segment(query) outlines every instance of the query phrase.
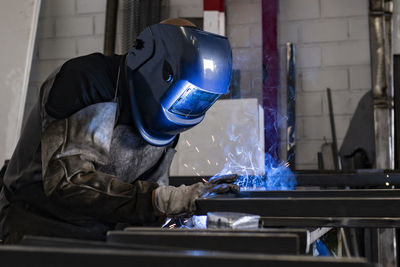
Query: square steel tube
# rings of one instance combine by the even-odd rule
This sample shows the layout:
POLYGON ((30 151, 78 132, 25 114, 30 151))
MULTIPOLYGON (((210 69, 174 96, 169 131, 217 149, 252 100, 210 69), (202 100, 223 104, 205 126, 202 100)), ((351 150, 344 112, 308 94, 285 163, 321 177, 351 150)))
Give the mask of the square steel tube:
POLYGON ((344 197, 326 198, 324 197, 306 198, 220 198, 200 199, 196 201, 197 205, 196 213, 199 215, 204 215, 208 212, 226 211, 229 212, 240 212, 258 215, 265 217, 400 217, 400 198, 387 197, 389 198, 344 197))
POLYGON ((20 246, 0 246, 0 257, 2 266, 25 267, 48 267, 52 266, 63 267, 85 267, 92 266, 99 267, 122 266, 164 266, 185 267, 189 266, 194 267, 244 267, 272 266, 289 267, 378 267, 374 264, 368 263, 363 259, 359 258, 341 258, 304 256, 274 255, 236 253, 208 252, 204 251, 184 252, 137 251, 133 250, 117 250, 103 249, 73 248, 32 247, 20 246))
POLYGON ((180 249, 223 251, 235 252, 254 253, 279 254, 294 255, 299 254, 299 238, 297 234, 279 233, 257 233, 243 232, 233 234, 229 232, 211 232, 169 231, 156 231, 152 232, 142 231, 110 231, 107 236, 107 243, 113 243, 154 245, 158 245, 174 247, 180 249))

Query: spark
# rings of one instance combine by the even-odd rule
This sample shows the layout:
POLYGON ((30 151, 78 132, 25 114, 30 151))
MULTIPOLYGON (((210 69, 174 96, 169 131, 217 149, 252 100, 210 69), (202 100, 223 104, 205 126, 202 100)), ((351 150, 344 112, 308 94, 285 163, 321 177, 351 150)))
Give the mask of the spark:
POLYGON ((228 158, 226 156, 225 161, 228 162, 228 158))
POLYGON ((219 164, 218 162, 215 163, 217 167, 219 164))
POLYGON ((385 183, 387 187, 388 186, 391 184, 388 182, 385 183))
POLYGON ((184 165, 184 167, 188 168, 189 167, 186 163, 182 165, 184 165))
POLYGON ((194 170, 196 170, 196 168, 194 167, 191 168, 194 170))
POLYGON ((199 153, 199 150, 197 146, 195 148, 198 153, 199 153))
POLYGON ((389 174, 387 174, 386 177, 389 178, 389 174))
POLYGON ((215 139, 213 135, 211 135, 212 141, 213 142, 215 142, 215 139))
POLYGON ((208 181, 206 179, 202 178, 202 180, 204 183, 208 183, 208 181))
POLYGON ((211 163, 209 159, 207 159, 208 164, 211 165, 211 163))
POLYGON ((191 145, 187 139, 185 140, 187 145, 190 147, 191 145))
POLYGON ((196 174, 197 176, 201 176, 197 171, 196 174))
POLYGON ((169 226, 170 229, 175 228, 176 224, 176 223, 173 224, 169 226))
POLYGON ((285 167, 289 167, 290 165, 289 161, 288 163, 287 161, 284 165, 285 167))

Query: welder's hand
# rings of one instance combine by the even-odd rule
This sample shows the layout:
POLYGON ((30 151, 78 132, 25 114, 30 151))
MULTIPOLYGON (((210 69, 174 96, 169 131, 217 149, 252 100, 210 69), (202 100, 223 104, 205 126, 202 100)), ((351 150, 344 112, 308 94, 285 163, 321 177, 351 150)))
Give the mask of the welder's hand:
POLYGON ((195 200, 201 197, 214 193, 218 194, 229 193, 238 193, 240 189, 238 185, 232 184, 237 180, 237 175, 226 175, 222 176, 214 177, 208 182, 204 183, 200 182, 189 186, 182 185, 178 187, 170 186, 161 186, 154 190, 153 203, 154 207, 162 214, 171 217, 191 214, 196 210, 195 200))

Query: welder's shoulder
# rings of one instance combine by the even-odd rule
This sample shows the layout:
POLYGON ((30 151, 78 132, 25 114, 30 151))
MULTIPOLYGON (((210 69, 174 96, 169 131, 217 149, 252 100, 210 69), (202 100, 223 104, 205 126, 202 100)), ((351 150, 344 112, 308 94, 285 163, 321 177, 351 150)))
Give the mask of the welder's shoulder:
POLYGON ((113 98, 115 89, 115 71, 109 59, 100 53, 96 53, 85 56, 79 57, 69 60, 63 64, 56 76, 51 89, 50 89, 47 101, 45 105, 46 112, 51 116, 58 119, 66 118, 70 116, 74 113, 88 106, 96 103, 108 101, 113 98))

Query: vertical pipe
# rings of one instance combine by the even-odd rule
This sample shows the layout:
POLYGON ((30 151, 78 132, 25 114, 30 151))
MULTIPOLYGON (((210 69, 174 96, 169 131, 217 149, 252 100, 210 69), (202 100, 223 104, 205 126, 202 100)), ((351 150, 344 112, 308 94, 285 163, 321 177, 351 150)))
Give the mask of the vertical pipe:
POLYGON ((394 55, 393 68, 393 73, 394 95, 394 119, 395 139, 395 169, 399 169, 400 167, 400 55, 394 55))
POLYGON ((335 123, 334 119, 333 106, 332 102, 331 89, 329 88, 327 88, 327 93, 328 103, 330 122, 331 127, 332 143, 332 147, 333 159, 335 170, 337 170, 341 169, 340 161, 338 152, 337 141, 335 123))
POLYGON ((106 9, 105 33, 104 40, 104 54, 109 56, 114 54, 115 48, 116 28, 117 22, 118 0, 107 0, 106 9))
POLYGON ((392 68, 391 58, 392 58, 391 40, 392 22, 392 1, 384 0, 370 0, 369 24, 370 28, 371 69, 372 87, 374 102, 374 126, 375 132, 376 168, 383 169, 394 169, 394 150, 393 103, 392 68))
POLYGON ((295 49, 294 44, 290 43, 286 43, 286 64, 287 86, 287 134, 286 132, 287 140, 287 161, 291 169, 295 170, 296 155, 295 146, 296 145, 295 141, 296 135, 295 136, 296 122, 296 80, 295 57, 295 49))
MULTIPOLYGON (((394 169, 394 125, 393 102, 392 67, 392 24, 393 4, 393 0, 369 0, 369 19, 370 39, 371 61, 371 68, 374 116, 376 163, 376 168, 383 169, 394 169)), ((396 235, 396 229, 378 229, 378 242, 377 246, 379 263, 383 266, 392 267, 397 266, 396 235)))
POLYGON ((262 32, 263 36, 262 39, 263 46, 262 50, 263 76, 263 98, 264 120, 265 152, 270 154, 273 158, 278 159, 279 157, 279 139, 278 116, 277 110, 278 106, 279 74, 279 64, 277 23, 278 9, 278 0, 262 0, 262 32))

